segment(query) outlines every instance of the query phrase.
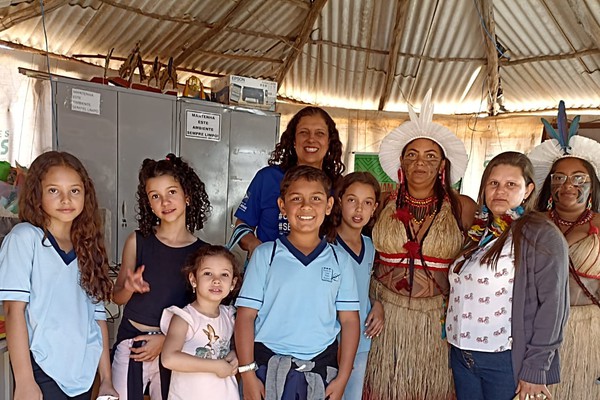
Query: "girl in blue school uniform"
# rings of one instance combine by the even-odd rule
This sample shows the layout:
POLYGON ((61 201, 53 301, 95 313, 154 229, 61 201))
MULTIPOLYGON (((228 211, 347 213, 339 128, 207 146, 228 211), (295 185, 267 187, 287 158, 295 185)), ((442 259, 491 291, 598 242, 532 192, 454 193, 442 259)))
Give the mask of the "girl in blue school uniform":
POLYGON ((338 183, 335 194, 335 204, 332 213, 333 224, 336 229, 336 248, 348 253, 356 279, 360 304, 359 312, 361 329, 361 335, 351 375, 346 386, 343 400, 361 400, 363 385, 368 355, 371 343, 371 338, 379 335, 383 328, 384 320, 384 312, 382 304, 378 301, 369 299, 369 283, 375 255, 375 250, 371 239, 362 234, 364 228, 372 227, 381 192, 379 184, 372 174, 365 172, 355 172, 347 175, 338 183))
POLYGON ((112 384, 104 302, 111 299, 112 283, 108 275, 108 261, 102 234, 102 226, 94 186, 86 170, 77 158, 68 153, 52 151, 40 155, 31 165, 19 197, 19 217, 21 221, 5 238, 0 251, 0 298, 3 302, 6 319, 7 342, 15 381, 14 400, 68 399, 87 400, 91 398, 91 389, 97 369, 100 377, 100 395, 118 396, 112 384))
POLYGON ((173 306, 183 308, 193 299, 182 270, 187 258, 206 243, 194 236, 194 232, 203 228, 210 206, 204 184, 189 164, 173 154, 169 154, 162 160, 145 159, 140 170, 137 194, 139 230, 132 233, 127 239, 124 246, 121 266, 113 292, 115 304, 125 304, 113 352, 112 368, 114 383, 121 400, 143 400, 147 388, 153 400, 167 399, 171 372, 163 367, 159 359, 165 339, 160 329, 160 319, 164 309, 173 306))

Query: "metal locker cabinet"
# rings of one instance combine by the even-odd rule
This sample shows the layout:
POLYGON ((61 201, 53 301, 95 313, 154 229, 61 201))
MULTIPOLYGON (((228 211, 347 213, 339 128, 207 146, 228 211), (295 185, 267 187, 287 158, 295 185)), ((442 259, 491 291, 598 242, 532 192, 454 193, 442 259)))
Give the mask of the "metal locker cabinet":
POLYGON ((211 212, 202 230, 196 234, 205 241, 212 244, 225 244, 225 232, 227 198, 229 145, 230 118, 231 110, 220 104, 188 99, 178 99, 178 121, 179 155, 193 166, 200 178, 204 183, 212 208, 211 212))
POLYGON ((120 264, 124 243, 127 238, 138 226, 136 218, 137 210, 137 204, 136 195, 139 170, 144 159, 151 158, 156 160, 163 159, 170 152, 175 153, 176 97, 128 89, 119 89, 118 96, 118 183, 117 206, 113 211, 116 217, 117 228, 114 232, 116 233, 116 248, 118 253, 116 259, 120 264))
POLYGON ((53 77, 52 85, 56 95, 56 123, 53 127, 53 149, 71 153, 80 159, 94 182, 100 207, 111 210, 111 218, 110 231, 113 237, 106 240, 109 261, 117 261, 116 237, 117 178, 117 93, 114 89, 100 85, 72 79, 53 77), (88 107, 81 107, 73 103, 74 96, 80 94, 80 90, 87 94, 94 99, 88 107), (99 111, 94 105, 99 99, 99 111))
POLYGON ((280 115, 276 113, 257 110, 245 110, 237 108, 231 113, 231 124, 229 158, 229 180, 227 202, 226 238, 229 239, 233 230, 232 226, 235 222, 234 214, 244 196, 246 191, 257 171, 266 166, 271 153, 274 149, 278 140, 280 115))

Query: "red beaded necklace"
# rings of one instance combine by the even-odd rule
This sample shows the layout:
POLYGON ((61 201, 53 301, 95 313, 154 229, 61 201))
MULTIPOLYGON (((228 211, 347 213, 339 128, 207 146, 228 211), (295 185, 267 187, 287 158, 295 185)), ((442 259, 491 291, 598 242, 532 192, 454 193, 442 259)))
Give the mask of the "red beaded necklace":
POLYGON ((562 219, 554 208, 549 213, 551 218, 558 227, 560 225, 570 227, 576 225, 583 225, 590 222, 593 218, 594 214, 590 209, 586 209, 578 218, 576 221, 570 221, 562 219))
POLYGON ((410 213, 415 223, 419 225, 422 224, 427 217, 435 215, 437 211, 436 204, 437 197, 435 195, 424 199, 418 199, 412 196, 407 192, 404 195, 404 199, 410 213))

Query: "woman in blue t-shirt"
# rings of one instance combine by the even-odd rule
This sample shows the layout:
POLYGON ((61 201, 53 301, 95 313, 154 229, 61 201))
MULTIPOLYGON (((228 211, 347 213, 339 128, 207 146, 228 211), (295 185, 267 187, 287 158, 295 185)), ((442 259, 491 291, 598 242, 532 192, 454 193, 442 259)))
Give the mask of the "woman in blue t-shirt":
POLYGON ((295 165, 307 165, 322 169, 334 184, 341 175, 345 169, 342 159, 342 145, 335 123, 328 113, 321 108, 309 106, 302 109, 290 120, 268 162, 268 166, 260 170, 253 179, 242 201, 235 214, 237 220, 235 225, 243 225, 250 234, 243 235, 239 245, 251 255, 254 249, 262 242, 275 240, 278 236, 289 232, 289 226, 286 218, 280 214, 277 204, 277 199, 280 194, 280 184, 286 171, 295 165))

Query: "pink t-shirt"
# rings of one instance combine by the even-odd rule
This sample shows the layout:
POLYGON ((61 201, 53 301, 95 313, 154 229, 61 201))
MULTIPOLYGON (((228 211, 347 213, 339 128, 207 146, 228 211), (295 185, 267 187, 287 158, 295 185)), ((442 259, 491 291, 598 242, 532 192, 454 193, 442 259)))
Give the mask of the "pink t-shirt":
MULTIPOLYGON (((161 329, 166 335, 172 316, 177 315, 186 321, 189 325, 182 351, 195 356, 208 359, 223 359, 230 351, 230 343, 234 330, 234 319, 235 307, 220 305, 220 313, 218 317, 212 318, 203 315, 190 305, 186 305, 183 309, 173 306, 164 310, 161 320, 161 329)), ((203 372, 193 373, 172 371, 168 400, 186 400, 207 398, 229 400, 239 400, 238 384, 234 376, 219 378, 216 374, 203 372)))

